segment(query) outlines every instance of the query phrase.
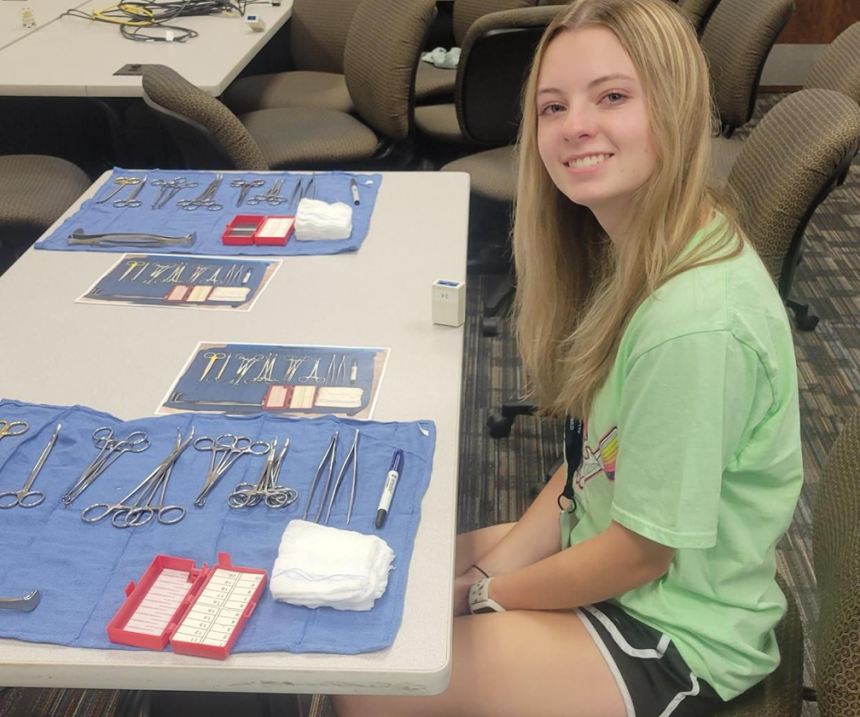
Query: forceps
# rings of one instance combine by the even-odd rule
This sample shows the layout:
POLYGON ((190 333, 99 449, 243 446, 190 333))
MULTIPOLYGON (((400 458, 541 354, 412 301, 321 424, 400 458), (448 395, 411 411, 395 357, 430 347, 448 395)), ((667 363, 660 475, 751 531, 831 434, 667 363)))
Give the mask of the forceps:
POLYGON ((240 188, 239 198, 235 207, 241 207, 247 195, 251 188, 261 187, 265 185, 266 181, 267 180, 259 179, 248 181, 241 179, 236 179, 231 182, 231 187, 240 188))
POLYGON ((118 177, 112 181, 118 186, 115 189, 102 199, 94 203, 98 204, 105 203, 114 196, 126 186, 141 184, 141 179, 134 177, 118 177))
POLYGON ((136 208, 142 206, 142 202, 137 198, 147 181, 147 176, 145 176, 130 195, 125 199, 115 200, 112 205, 118 208, 127 208, 125 207, 136 208))
POLYGON ((214 198, 221 183, 223 178, 222 174, 218 173, 215 178, 204 190, 199 196, 191 199, 183 199, 178 202, 178 206, 188 211, 194 211, 204 206, 208 211, 219 211, 223 209, 223 205, 217 202, 214 198))
POLYGON ((151 208, 154 209, 161 209, 165 207, 180 190, 187 188, 194 188, 198 186, 198 182, 190 182, 184 177, 178 177, 171 180, 157 179, 153 180, 153 186, 158 186, 161 188, 151 208))
POLYGON ((256 205, 264 202, 272 206, 278 206, 283 203, 289 201, 286 197, 280 196, 280 192, 285 181, 283 177, 274 182, 273 186, 265 193, 256 195, 246 202, 250 205, 256 205))
POLYGON ((0 509, 9 509, 18 506, 25 508, 31 508, 36 507, 42 503, 45 499, 45 494, 40 491, 30 491, 31 488, 56 441, 62 425, 58 424, 50 440, 27 479, 23 487, 18 491, 10 491, 0 493, 0 500, 12 495, 13 499, 11 502, 0 502, 0 509), (29 500, 34 497, 36 500, 29 500))
POLYGON ((272 443, 267 460, 259 479, 256 484, 246 482, 238 484, 228 498, 228 505, 233 508, 253 507, 263 501, 268 507, 279 508, 291 505, 298 497, 298 492, 294 489, 279 485, 277 482, 283 460, 291 441, 286 439, 280 453, 277 453, 277 438, 272 443))
POLYGON ((328 524, 332 508, 338 491, 348 465, 352 462, 352 481, 351 492, 348 509, 346 523, 349 525, 353 508, 357 482, 358 460, 357 453, 359 437, 359 429, 356 429, 352 446, 344 460, 335 482, 329 502, 324 523, 328 524))
POLYGON ((204 436, 197 439, 194 443, 195 449, 203 451, 211 451, 210 466, 206 476, 202 490, 193 503, 199 507, 203 507, 209 493, 220 478, 242 455, 249 454, 260 456, 270 452, 270 443, 263 441, 255 441, 247 437, 236 436, 232 434, 222 434, 220 437, 214 438, 204 436), (219 459, 218 453, 224 453, 219 459))
POLYGON ((82 473, 66 494, 62 498, 64 505, 68 506, 88 488, 99 476, 126 452, 140 453, 146 450, 150 444, 148 436, 142 431, 135 431, 131 433, 124 439, 114 439, 113 429, 106 427, 100 427, 93 432, 93 441, 95 446, 100 449, 95 459, 82 473))
POLYGON ((312 502, 314 493, 318 482, 324 470, 326 464, 328 461, 328 474, 325 485, 319 510, 314 521, 318 523, 325 505, 325 501, 333 474, 338 438, 338 431, 335 431, 328 447, 315 473, 308 495, 308 500, 303 515, 303 520, 307 520, 308 513, 312 502))
POLYGON ((306 376, 299 378, 299 383, 308 383, 312 381, 318 384, 325 383, 326 379, 318 376, 318 371, 320 362, 320 358, 317 358, 314 364, 310 373, 306 376))
POLYGON ((7 436, 11 436, 13 437, 23 435, 29 428, 29 423, 22 421, 17 421, 9 422, 5 420, 0 420, 0 441, 7 436), (19 425, 21 428, 16 430, 19 425))
POLYGON ((164 505, 165 496, 173 467, 180 456, 191 442, 194 436, 195 429, 193 426, 187 439, 182 440, 181 431, 177 428, 177 436, 173 450, 154 470, 146 479, 150 483, 133 506, 123 513, 117 512, 113 517, 111 522, 116 527, 138 527, 146 524, 156 517, 160 524, 171 525, 182 520, 186 514, 185 507, 178 505, 164 505), (179 512, 176 517, 169 519, 162 517, 172 512, 179 512), (158 503, 151 502, 161 487, 158 503))

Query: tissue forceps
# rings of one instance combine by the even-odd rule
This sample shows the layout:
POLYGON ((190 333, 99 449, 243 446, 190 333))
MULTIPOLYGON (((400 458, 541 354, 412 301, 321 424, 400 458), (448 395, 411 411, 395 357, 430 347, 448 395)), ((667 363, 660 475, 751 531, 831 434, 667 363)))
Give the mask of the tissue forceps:
POLYGON ((303 520, 307 520, 308 513, 312 502, 314 493, 318 482, 324 470, 326 462, 329 462, 328 473, 320 507, 314 522, 319 522, 325 504, 325 500, 333 474, 338 438, 338 431, 335 431, 330 443, 315 473, 314 478, 309 491, 307 503, 303 515, 303 520))
POLYGON ((195 449, 203 451, 211 451, 210 466, 204 481, 203 488, 193 503, 200 508, 204 506, 209 493, 221 477, 242 455, 249 454, 260 456, 270 452, 270 443, 232 434, 223 434, 215 438, 204 436, 197 439, 194 443, 195 449), (221 452, 223 456, 218 457, 221 452))
POLYGON ((61 428, 61 424, 58 424, 52 436, 22 488, 18 491, 9 491, 0 493, 0 500, 8 496, 13 496, 12 502, 0 502, 0 509, 9 509, 18 506, 25 508, 31 508, 36 507, 46 500, 44 492, 30 490, 34 482, 38 476, 42 467, 55 443, 61 428), (29 500, 34 497, 36 500, 29 500))
POLYGON ((359 429, 356 429, 352 446, 344 460, 335 482, 329 502, 324 523, 328 525, 331 512, 336 496, 348 465, 352 462, 352 483, 346 523, 350 523, 354 503, 357 480, 358 462, 357 453, 359 437, 359 429))
POLYGON ((0 441, 7 436, 11 436, 13 437, 23 435, 29 428, 29 423, 22 421, 17 421, 9 422, 5 420, 0 420, 0 441), (17 427, 22 427, 19 429, 15 428, 17 427))

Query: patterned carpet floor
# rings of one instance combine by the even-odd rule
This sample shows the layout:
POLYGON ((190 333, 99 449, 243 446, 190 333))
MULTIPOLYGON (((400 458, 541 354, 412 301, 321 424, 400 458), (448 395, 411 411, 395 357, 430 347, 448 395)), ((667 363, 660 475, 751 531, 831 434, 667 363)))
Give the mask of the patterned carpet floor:
MULTIPOLYGON (((848 416, 860 402, 860 240, 860 163, 856 162, 844 186, 836 190, 818 210, 807 231, 804 259, 795 276, 793 298, 809 303, 821 320, 814 332, 794 332, 800 380, 805 483, 792 526, 779 547, 779 566, 797 597, 806 630, 806 683, 813 686, 817 605, 812 564, 811 525, 817 487, 827 454, 848 416)), ((518 392, 521 384, 521 369, 509 323, 503 321, 497 338, 482 337, 480 305, 495 280, 491 277, 473 277, 468 286, 468 315, 465 339, 458 530, 464 531, 519 518, 543 482, 543 477, 561 453, 561 432, 559 424, 534 417, 519 417, 509 438, 494 441, 485 428, 488 414, 518 392)), ((118 693, 98 690, 47 690, 11 688, 0 693, 0 717, 32 717, 43 715, 83 717, 112 714, 118 693)), ((751 126, 782 96, 766 95, 761 97, 751 126)), ((312 715, 333 716, 327 699, 316 699, 309 710, 312 715)), ((816 706, 806 706, 804 717, 817 716, 816 706)))

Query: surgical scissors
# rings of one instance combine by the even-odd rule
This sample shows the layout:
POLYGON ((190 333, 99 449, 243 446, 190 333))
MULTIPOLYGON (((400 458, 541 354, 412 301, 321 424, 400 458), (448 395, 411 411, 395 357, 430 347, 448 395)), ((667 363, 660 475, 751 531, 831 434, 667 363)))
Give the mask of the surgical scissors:
POLYGON ((5 420, 0 420, 0 440, 8 436, 12 436, 13 437, 23 435, 29 428, 29 423, 22 421, 17 421, 9 422, 5 420), (14 430, 17 426, 21 426, 20 430, 14 430))
POLYGON ((203 488, 193 503, 200 508, 204 506, 209 493, 224 473, 243 455, 248 454, 260 456, 270 452, 270 443, 232 434, 223 434, 215 438, 203 436, 194 441, 195 449, 203 451, 211 451, 210 467, 204 480, 203 488), (219 458, 218 453, 225 454, 219 458))
POLYGON ((140 453, 146 450, 150 445, 149 437, 142 431, 133 431, 124 439, 115 439, 113 429, 106 427, 99 427, 93 433, 93 441, 99 452, 91 464, 85 469, 66 494, 62 498, 64 505, 69 506, 108 468, 126 452, 140 453))
POLYGON ((125 187, 132 185, 139 185, 142 181, 136 177, 125 177, 121 176, 114 179, 113 182, 117 187, 102 199, 94 203, 99 204, 104 203, 109 200, 125 187))
POLYGON ((142 202, 137 198, 147 181, 148 176, 144 176, 131 194, 125 199, 121 199, 113 201, 113 206, 120 208, 137 208, 142 206, 142 202))
POLYGON ((30 491, 31 488, 56 441, 62 425, 58 424, 52 436, 26 481, 23 487, 18 491, 9 491, 0 493, 0 500, 10 495, 15 498, 10 502, 0 502, 0 509, 10 509, 17 506, 24 508, 34 508, 41 504, 45 499, 45 494, 41 491, 30 491), (34 497, 36 500, 29 500, 34 497))
POLYGON ((317 358, 314 364, 310 373, 306 376, 299 378, 299 383, 308 383, 312 381, 318 384, 325 383, 326 379, 318 376, 318 371, 320 363, 320 358, 317 358))
POLYGON ((290 439, 286 439, 281 451, 277 454, 277 437, 272 443, 267 460, 259 479, 256 484, 246 482, 238 484, 228 498, 228 504, 232 508, 254 507, 262 501, 269 507, 274 508, 287 507, 297 500, 299 494, 296 490, 277 483, 283 459, 290 445, 290 439))

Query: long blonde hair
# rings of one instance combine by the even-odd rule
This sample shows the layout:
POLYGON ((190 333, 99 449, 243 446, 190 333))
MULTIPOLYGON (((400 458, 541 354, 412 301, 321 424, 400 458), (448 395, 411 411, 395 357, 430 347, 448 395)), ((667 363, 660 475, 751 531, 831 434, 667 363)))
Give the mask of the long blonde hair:
POLYGON ((711 160, 710 141, 716 123, 707 65, 691 27, 666 0, 575 0, 549 25, 537 50, 524 92, 519 147, 519 168, 513 244, 517 281, 516 315, 519 346, 534 397, 546 413, 587 417, 595 396, 611 371, 624 330, 640 304, 670 278, 691 268, 734 256, 743 249, 744 237, 727 206, 706 185, 711 160), (538 153, 536 96, 540 69, 548 45, 559 33, 589 26, 606 27, 616 35, 639 73, 646 100, 657 164, 651 177, 633 194, 624 242, 611 243, 589 208, 572 203, 553 183, 538 153), (681 256, 691 238, 715 209, 728 219, 694 250, 681 256))

